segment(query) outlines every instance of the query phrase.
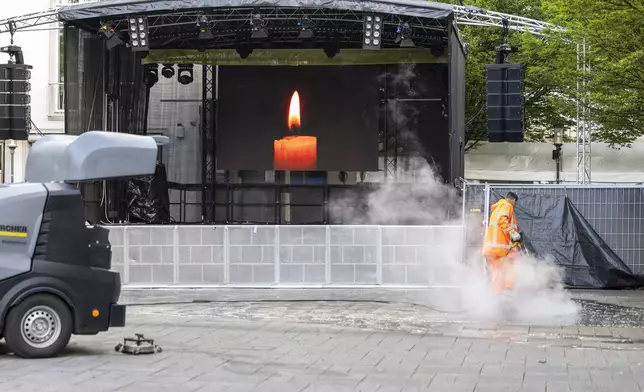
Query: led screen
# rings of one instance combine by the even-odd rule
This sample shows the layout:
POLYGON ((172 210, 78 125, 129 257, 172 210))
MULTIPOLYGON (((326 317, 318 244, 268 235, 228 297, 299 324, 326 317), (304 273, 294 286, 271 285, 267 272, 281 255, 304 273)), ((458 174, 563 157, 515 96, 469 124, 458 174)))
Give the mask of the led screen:
POLYGON ((345 171, 374 171, 378 169, 378 117, 380 77, 384 69, 380 66, 240 66, 236 67, 220 67, 218 79, 217 165, 219 169, 240 170, 345 171))

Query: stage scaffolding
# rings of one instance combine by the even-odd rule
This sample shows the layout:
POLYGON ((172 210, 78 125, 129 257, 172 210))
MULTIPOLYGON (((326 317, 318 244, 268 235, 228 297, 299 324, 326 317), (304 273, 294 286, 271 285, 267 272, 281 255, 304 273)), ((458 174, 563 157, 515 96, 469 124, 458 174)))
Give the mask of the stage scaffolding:
MULTIPOLYGON (((465 46, 461 39, 450 6, 432 3, 414 4, 390 0, 386 2, 360 2, 358 9, 347 3, 327 4, 300 2, 294 9, 277 2, 256 7, 245 4, 236 7, 203 0, 205 9, 160 9, 151 2, 136 1, 120 9, 121 4, 103 3, 63 8, 59 14, 64 23, 65 51, 65 100, 67 133, 74 135, 97 129, 138 134, 164 133, 171 136, 168 129, 178 124, 153 124, 147 119, 160 118, 151 100, 156 94, 145 86, 145 63, 153 62, 164 64, 158 57, 166 54, 170 64, 189 62, 195 64, 193 84, 176 88, 200 89, 199 96, 195 93, 190 98, 199 112, 199 118, 177 121, 183 127, 198 128, 199 148, 185 160, 199 159, 199 165, 178 182, 171 174, 177 159, 167 155, 174 151, 173 146, 163 146, 159 161, 167 167, 173 223, 231 224, 239 223, 288 224, 336 224, 328 208, 331 199, 349 191, 364 193, 378 182, 394 180, 407 169, 409 162, 397 128, 387 126, 386 107, 389 102, 385 91, 381 97, 384 116, 380 118, 380 172, 349 173, 348 180, 337 180, 338 173, 328 173, 326 184, 311 184, 297 173, 281 172, 251 173, 217 170, 217 127, 218 101, 217 90, 218 62, 209 57, 212 51, 234 49, 235 35, 248 29, 248 16, 259 11, 272 27, 271 43, 280 49, 297 48, 298 29, 293 23, 306 17, 313 21, 321 38, 335 40, 345 52, 361 48, 363 17, 370 12, 380 13, 387 27, 383 33, 384 45, 396 47, 396 26, 406 22, 413 30, 413 41, 435 57, 434 61, 447 64, 449 93, 444 102, 445 115, 449 117, 449 159, 444 170, 447 182, 455 183, 463 175, 465 46), (151 49, 149 53, 134 51, 125 44, 109 49, 96 32, 107 23, 125 40, 129 15, 140 15, 148 18, 151 49), (226 26, 225 30, 213 29, 213 40, 198 40, 196 24, 206 17, 215 26, 226 26), (190 51, 202 60, 168 54, 168 50, 190 51), (237 216, 242 207, 251 213, 237 216)), ((127 181, 113 181, 86 185, 83 189, 92 221, 109 223, 130 223, 127 181)))

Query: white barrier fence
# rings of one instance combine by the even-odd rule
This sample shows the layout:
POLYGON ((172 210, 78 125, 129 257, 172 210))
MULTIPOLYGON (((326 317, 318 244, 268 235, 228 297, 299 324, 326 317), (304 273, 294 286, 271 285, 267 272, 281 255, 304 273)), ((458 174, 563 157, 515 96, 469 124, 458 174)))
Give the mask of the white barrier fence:
POLYGON ((181 286, 244 286, 257 287, 302 286, 306 287, 371 285, 413 287, 430 287, 451 285, 455 276, 452 269, 462 261, 461 247, 464 230, 461 226, 246 226, 147 226, 109 226, 112 249, 112 268, 121 273, 122 283, 127 286, 148 287, 181 286))

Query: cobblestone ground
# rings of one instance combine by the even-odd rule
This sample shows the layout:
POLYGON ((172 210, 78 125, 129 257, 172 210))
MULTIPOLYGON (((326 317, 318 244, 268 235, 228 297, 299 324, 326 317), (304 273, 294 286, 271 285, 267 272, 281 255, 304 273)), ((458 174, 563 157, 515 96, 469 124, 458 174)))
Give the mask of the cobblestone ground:
POLYGON ((124 291, 123 301, 132 305, 128 311, 128 326, 91 337, 75 336, 66 352, 58 358, 43 360, 20 360, 7 352, 0 342, 0 391, 285 391, 445 391, 493 392, 510 391, 621 391, 640 391, 644 381, 644 332, 642 325, 643 292, 573 292, 584 313, 579 322, 550 326, 471 320, 456 312, 446 313, 420 300, 429 293, 379 290, 215 290, 165 291, 124 291), (115 352, 114 347, 121 339, 141 332, 157 340, 164 352, 152 355, 130 356, 115 352))

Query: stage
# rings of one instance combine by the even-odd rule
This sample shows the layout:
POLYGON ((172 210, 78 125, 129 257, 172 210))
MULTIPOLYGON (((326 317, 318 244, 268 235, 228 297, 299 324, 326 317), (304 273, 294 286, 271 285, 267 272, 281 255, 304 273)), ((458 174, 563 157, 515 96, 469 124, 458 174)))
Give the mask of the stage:
POLYGON ((146 181, 124 181, 90 184, 84 190, 92 220, 105 223, 316 224, 355 224, 333 211, 338 201, 370 194, 387 181, 420 181, 412 169, 421 162, 432 167, 440 182, 454 185, 464 172, 465 47, 454 21, 453 8, 446 4, 418 1, 359 2, 271 1, 257 7, 250 3, 203 0, 188 3, 181 1, 125 1, 61 7, 59 17, 65 26, 65 83, 66 133, 77 134, 94 129, 141 134, 161 134, 169 137, 170 143, 160 147, 158 175, 146 181), (134 47, 130 21, 141 21, 146 26, 146 48, 134 47), (374 46, 376 32, 382 42, 374 46))

